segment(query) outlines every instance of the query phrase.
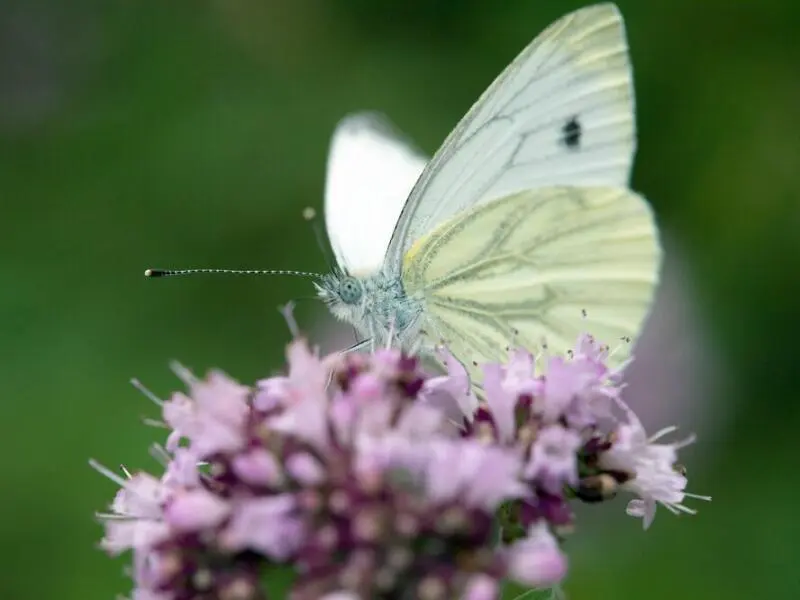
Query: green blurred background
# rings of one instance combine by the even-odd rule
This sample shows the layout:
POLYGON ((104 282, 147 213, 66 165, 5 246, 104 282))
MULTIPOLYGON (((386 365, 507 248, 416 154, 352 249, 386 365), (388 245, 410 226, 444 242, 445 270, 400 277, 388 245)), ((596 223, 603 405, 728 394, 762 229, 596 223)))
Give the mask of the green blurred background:
MULTIPOLYGON (((111 561, 93 547, 102 533, 91 516, 111 499, 115 487, 86 466, 90 456, 112 467, 154 468, 145 448, 163 434, 140 423, 156 409, 126 383, 134 374, 162 396, 178 386, 166 363, 176 357, 199 372, 217 365, 246 383, 279 368, 288 333, 276 306, 312 294, 308 281, 278 278, 192 278, 150 282, 142 277, 144 267, 214 266, 322 270, 326 263, 301 212, 307 204, 320 208, 327 146, 335 122, 348 111, 371 108, 384 112, 422 148, 431 153, 486 85, 548 22, 584 4, 577 1, 489 0, 95 0, 3 0, 0 9, 0 374, 3 448, 0 599, 106 600, 128 590, 123 560, 111 561)), ((798 294, 800 290, 799 129, 800 99, 800 5, 794 0, 620 0, 631 43, 638 102, 639 148, 633 186, 651 199, 670 246, 680 256, 679 271, 697 320, 678 320, 662 350, 684 337, 706 354, 694 379, 704 379, 706 363, 717 365, 715 391, 685 402, 676 418, 688 430, 701 420, 712 424, 688 458, 691 489, 715 496, 697 517, 675 519, 664 511, 645 535, 632 519, 618 518, 625 504, 601 508, 575 549, 567 591, 573 599, 800 598, 800 522, 798 515, 798 294)), ((676 399, 693 383, 665 367, 660 376, 676 399)), ((322 308, 311 302, 300 304, 300 321, 312 328, 322 308)))

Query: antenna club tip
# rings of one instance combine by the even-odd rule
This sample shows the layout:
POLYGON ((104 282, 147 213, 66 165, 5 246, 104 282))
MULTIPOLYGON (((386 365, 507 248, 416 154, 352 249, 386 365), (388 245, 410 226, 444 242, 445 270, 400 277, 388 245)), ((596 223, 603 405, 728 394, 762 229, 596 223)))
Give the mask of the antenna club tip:
POLYGON ((309 207, 304 208, 302 214, 303 218, 307 221, 311 221, 312 220, 316 217, 316 213, 315 209, 309 206, 309 207))
POLYGON ((165 273, 161 270, 159 269, 155 269, 149 268, 144 271, 144 276, 148 278, 160 277, 165 273))

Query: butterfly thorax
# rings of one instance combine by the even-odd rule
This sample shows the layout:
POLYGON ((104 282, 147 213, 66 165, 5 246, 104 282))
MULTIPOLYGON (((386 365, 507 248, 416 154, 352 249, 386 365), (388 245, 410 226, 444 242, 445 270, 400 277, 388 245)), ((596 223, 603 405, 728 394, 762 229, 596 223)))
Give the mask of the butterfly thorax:
POLYGON ((421 299, 407 296, 400 275, 382 270, 374 274, 363 277, 358 277, 341 273, 334 273, 323 277, 319 283, 315 284, 319 297, 324 301, 335 318, 354 326, 363 339, 371 340, 375 345, 386 345, 391 337, 393 342, 405 347, 413 342, 420 328, 423 304, 421 299))

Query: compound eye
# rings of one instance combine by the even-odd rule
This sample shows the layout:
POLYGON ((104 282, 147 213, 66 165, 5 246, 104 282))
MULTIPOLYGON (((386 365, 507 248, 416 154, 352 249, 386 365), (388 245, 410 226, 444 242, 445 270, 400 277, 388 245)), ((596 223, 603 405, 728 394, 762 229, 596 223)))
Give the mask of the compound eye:
POLYGON ((358 281, 353 278, 346 278, 341 283, 339 292, 342 301, 347 304, 355 304, 361 299, 361 287, 358 281))

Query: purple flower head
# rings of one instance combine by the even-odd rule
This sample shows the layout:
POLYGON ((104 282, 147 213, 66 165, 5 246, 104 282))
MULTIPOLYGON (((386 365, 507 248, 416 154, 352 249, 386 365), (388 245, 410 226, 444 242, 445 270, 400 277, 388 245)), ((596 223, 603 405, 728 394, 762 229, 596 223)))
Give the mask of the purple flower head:
POLYGON ((341 593, 363 598, 388 597, 401 592, 422 598, 438 590, 448 598, 465 593, 468 587, 486 590, 486 579, 496 582, 507 573, 506 557, 496 549, 492 526, 495 510, 503 502, 527 496, 530 489, 519 480, 524 461, 514 449, 485 445, 473 439, 460 437, 450 421, 447 408, 431 399, 465 397, 469 392, 461 372, 453 382, 444 376, 432 380, 419 371, 418 363, 396 350, 384 350, 373 355, 346 356, 333 368, 330 379, 332 383, 325 398, 304 398, 266 421, 269 429, 285 435, 302 458, 295 469, 288 468, 298 453, 284 459, 296 496, 305 536, 294 560, 304 575, 290 596, 296 600, 341 593), (469 570, 450 562, 455 552, 463 556, 469 570))
POLYGON ((395 349, 321 356, 300 337, 288 345, 286 373, 258 381, 252 389, 215 370, 201 381, 182 367, 174 367, 189 389, 162 402, 138 384, 161 407, 163 422, 172 428, 165 447, 152 452, 164 464, 164 476, 124 473, 124 478, 94 465, 120 486, 109 513, 100 516, 106 531, 100 546, 111 554, 132 553, 133 598, 140 600, 204 600, 208 598, 267 600, 261 578, 271 564, 289 564, 299 575, 288 596, 292 600, 347 600, 401 597, 480 600, 497 599, 505 578, 538 588, 556 586, 567 574, 567 560, 554 534, 567 534, 575 524, 570 501, 598 502, 622 489, 636 494, 627 511, 650 524, 658 502, 674 512, 685 512, 686 476, 674 467, 677 450, 692 440, 671 444, 657 441, 672 428, 648 438, 636 416, 620 401, 621 379, 604 364, 609 350, 583 335, 567 357, 537 357, 521 349, 512 351, 506 364, 484 364, 483 390, 472 387, 465 367, 443 348, 437 352, 448 372, 434 377, 422 370, 419 359, 395 349), (498 524, 506 545, 497 545, 498 524))

